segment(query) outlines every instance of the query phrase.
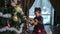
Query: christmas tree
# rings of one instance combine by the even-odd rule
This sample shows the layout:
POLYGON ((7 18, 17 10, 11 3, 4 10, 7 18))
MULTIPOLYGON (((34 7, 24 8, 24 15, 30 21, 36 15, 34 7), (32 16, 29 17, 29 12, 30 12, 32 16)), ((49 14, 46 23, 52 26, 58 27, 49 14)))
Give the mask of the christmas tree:
POLYGON ((23 34, 24 33, 26 29, 26 25, 28 21, 27 19, 27 15, 26 17, 23 11, 22 5, 20 4, 22 4, 21 1, 18 1, 18 3, 16 3, 12 0, 0 0, 0 33, 3 34, 23 34))

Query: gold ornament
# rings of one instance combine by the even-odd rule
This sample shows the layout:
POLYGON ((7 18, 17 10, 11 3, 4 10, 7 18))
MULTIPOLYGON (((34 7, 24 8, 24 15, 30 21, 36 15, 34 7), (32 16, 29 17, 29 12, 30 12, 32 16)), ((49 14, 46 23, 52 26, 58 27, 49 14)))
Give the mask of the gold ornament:
POLYGON ((17 12, 21 12, 22 10, 23 9, 19 6, 16 6, 15 9, 17 12))
POLYGON ((13 21, 18 21, 18 19, 17 15, 14 15, 13 17, 13 21))
POLYGON ((26 20, 27 20, 26 16, 23 16, 23 19, 26 20))

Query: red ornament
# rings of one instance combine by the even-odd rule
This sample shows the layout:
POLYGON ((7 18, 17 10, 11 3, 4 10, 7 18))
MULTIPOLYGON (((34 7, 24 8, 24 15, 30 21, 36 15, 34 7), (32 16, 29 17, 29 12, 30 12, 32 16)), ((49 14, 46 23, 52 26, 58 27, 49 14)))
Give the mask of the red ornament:
POLYGON ((9 29, 10 25, 8 21, 7 24, 6 28, 7 26, 9 29))
POLYGON ((28 28, 28 24, 26 24, 26 32, 25 30, 24 34, 27 34, 28 28))
POLYGON ((26 24, 26 31, 28 31, 28 24, 26 24))

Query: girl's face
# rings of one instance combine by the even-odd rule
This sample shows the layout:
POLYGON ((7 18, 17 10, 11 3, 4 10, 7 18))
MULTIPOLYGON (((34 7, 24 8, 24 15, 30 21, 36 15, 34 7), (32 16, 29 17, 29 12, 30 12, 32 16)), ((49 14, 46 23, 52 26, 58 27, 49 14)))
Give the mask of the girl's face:
POLYGON ((40 12, 38 11, 36 11, 35 14, 35 16, 39 17, 40 16, 40 12))

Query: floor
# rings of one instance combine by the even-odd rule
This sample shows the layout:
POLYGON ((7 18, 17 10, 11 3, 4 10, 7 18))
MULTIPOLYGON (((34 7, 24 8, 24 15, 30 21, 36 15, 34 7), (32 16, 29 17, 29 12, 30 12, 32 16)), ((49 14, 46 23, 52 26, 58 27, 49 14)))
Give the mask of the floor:
POLYGON ((52 32, 50 28, 50 25, 44 25, 45 29, 47 33, 48 34, 52 34, 52 32))

